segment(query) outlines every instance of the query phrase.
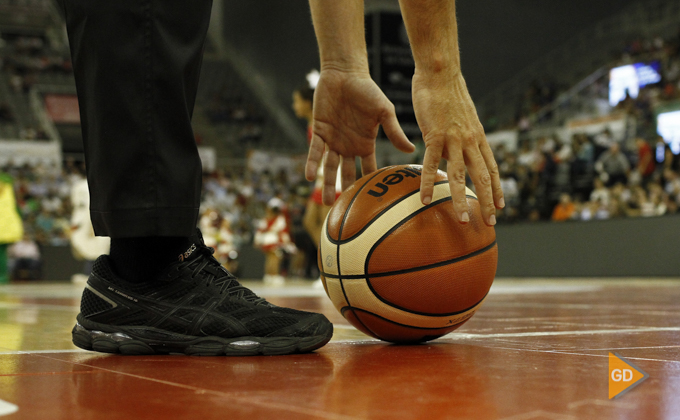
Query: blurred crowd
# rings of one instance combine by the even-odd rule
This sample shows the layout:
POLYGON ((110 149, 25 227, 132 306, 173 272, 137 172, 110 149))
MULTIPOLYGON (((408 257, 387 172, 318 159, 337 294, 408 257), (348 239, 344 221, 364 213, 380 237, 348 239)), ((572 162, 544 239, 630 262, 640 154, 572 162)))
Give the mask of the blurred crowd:
POLYGON ((645 216, 657 216, 676 213, 680 204, 680 156, 674 154, 661 137, 655 137, 652 143, 641 137, 636 139, 632 148, 625 147, 625 143, 615 140, 608 129, 595 136, 575 134, 569 143, 560 141, 559 137, 541 138, 536 141, 527 140, 522 143, 518 151, 511 152, 500 146, 494 150, 499 166, 502 187, 506 198, 506 208, 498 213, 499 222, 550 220, 556 221, 573 220, 587 220, 645 216))
POLYGON ((267 228, 284 230, 288 238, 276 244, 279 251, 286 254, 281 256, 284 273, 301 277, 315 278, 317 269, 314 259, 304 257, 316 254, 303 224, 304 215, 308 198, 312 191, 310 183, 303 179, 301 170, 291 172, 282 170, 274 174, 266 170, 262 172, 232 169, 204 174, 199 225, 203 233, 207 245, 215 247, 217 251, 216 256, 233 270, 237 272, 236 260, 239 250, 246 245, 253 245, 265 251, 268 245, 258 243, 258 234, 266 234, 267 228), (281 215, 286 226, 267 226, 281 215))
MULTIPOLYGON (((660 61, 661 81, 641 88, 636 99, 628 95, 612 109, 605 110, 611 115, 619 115, 633 121, 623 134, 614 135, 608 128, 595 135, 575 134, 569 139, 560 138, 557 128, 554 135, 538 137, 531 135, 532 124, 550 121, 551 113, 538 113, 556 99, 560 88, 554 81, 535 81, 520 100, 516 120, 513 125, 519 133, 518 150, 509 151, 502 145, 496 147, 494 152, 499 165, 507 206, 498 217, 499 221, 572 220, 586 220, 659 215, 676 213, 680 200, 680 158, 656 132, 655 110, 659 105, 680 98, 680 30, 677 36, 665 40, 660 37, 629 42, 617 58, 620 65, 649 60, 660 61)), ((591 101, 608 104, 607 77, 583 92, 591 101)), ((501 127, 493 116, 485 120, 486 131, 501 127)))
MULTIPOLYGON (((251 246, 262 221, 267 219, 272 200, 278 200, 276 207, 285 219, 285 229, 290 237, 290 244, 284 248, 286 255, 282 259, 284 272, 299 276, 315 278, 316 274, 315 261, 305 260, 304 255, 310 251, 309 240, 303 226, 303 217, 308 196, 311 192, 311 184, 302 179, 302 171, 296 177, 284 170, 277 173, 249 171, 245 168, 234 168, 204 174, 199 224, 207 245, 216 248, 216 257, 236 272, 238 252, 245 246, 251 246)), ((59 171, 43 165, 6 166, 0 169, 12 181, 17 208, 23 222, 26 241, 41 246, 68 246, 72 228, 71 218, 74 205, 71 201, 73 187, 84 178, 84 166, 69 159, 59 171)), ((28 246, 24 242, 20 247, 28 246)))
POLYGON ((9 175, 13 180, 16 203, 24 225, 24 232, 41 245, 65 245, 69 244, 70 220, 72 209, 72 204, 70 199, 72 186, 78 181, 84 178, 84 168, 72 161, 67 161, 62 171, 42 165, 26 165, 18 166, 8 165, 0 170, 2 172, 9 175))
MULTIPOLYGON (((499 223, 546 220, 597 220, 630 217, 646 217, 677 213, 680 205, 680 156, 674 155, 662 138, 656 138, 653 144, 642 138, 636 140, 634 149, 626 149, 606 130, 597 136, 575 135, 570 143, 563 143, 556 137, 523 142, 517 151, 511 152, 501 146, 494 149, 499 166, 507 207, 498 213, 499 223)), ((304 216, 313 185, 303 179, 301 171, 255 172, 240 167, 204 174, 199 225, 203 232, 207 244, 215 248, 218 259, 234 271, 238 271, 238 254, 245 247, 259 247, 266 252, 266 246, 258 246, 256 237, 263 226, 273 225, 272 209, 285 220, 284 229, 288 239, 277 245, 283 273, 295 276, 314 278, 317 274, 314 257, 314 248, 304 227, 304 216)), ((68 160, 59 173, 40 165, 0 168, 13 179, 17 207, 23 220, 26 240, 34 241, 37 245, 68 246, 71 229, 71 190, 74 184, 83 179, 84 166, 68 160)))

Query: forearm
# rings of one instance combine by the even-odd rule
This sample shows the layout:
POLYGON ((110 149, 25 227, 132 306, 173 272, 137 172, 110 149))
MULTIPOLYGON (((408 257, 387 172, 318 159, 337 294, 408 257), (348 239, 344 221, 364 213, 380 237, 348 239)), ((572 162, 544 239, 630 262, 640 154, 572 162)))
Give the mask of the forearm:
POLYGON ((402 13, 412 49, 417 72, 437 73, 444 72, 457 75, 460 71, 460 61, 458 45, 457 25, 455 11, 455 0, 399 0, 402 13))
POLYGON ((331 69, 355 72, 368 72, 368 64, 364 28, 364 19, 363 0, 309 0, 316 35, 319 47, 321 70, 331 69))

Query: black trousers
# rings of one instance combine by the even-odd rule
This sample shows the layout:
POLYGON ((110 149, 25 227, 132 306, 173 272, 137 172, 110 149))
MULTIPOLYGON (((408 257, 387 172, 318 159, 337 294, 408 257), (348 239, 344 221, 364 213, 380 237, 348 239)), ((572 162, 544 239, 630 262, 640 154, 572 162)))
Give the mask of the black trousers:
POLYGON ((91 214, 95 233, 100 236, 123 237, 152 236, 190 236, 196 227, 201 189, 201 165, 191 125, 205 39, 213 0, 60 0, 65 14, 79 101, 88 180, 91 198, 91 214))

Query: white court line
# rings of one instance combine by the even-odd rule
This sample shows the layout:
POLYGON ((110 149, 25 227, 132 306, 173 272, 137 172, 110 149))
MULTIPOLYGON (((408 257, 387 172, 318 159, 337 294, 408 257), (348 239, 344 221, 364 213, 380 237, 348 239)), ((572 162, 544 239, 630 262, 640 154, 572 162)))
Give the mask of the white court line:
MULTIPOLYGON (((551 336, 574 335, 612 334, 621 333, 657 332, 660 331, 680 331, 680 327, 648 327, 646 328, 634 328, 622 329, 600 330, 562 331, 529 332, 521 333, 509 333, 479 334, 454 332, 444 336, 446 339, 469 339, 492 338, 517 337, 551 336)), ((340 325, 334 324, 334 329, 355 330, 355 327, 348 325, 340 325)))
POLYGON ((65 350, 14 350, 0 351, 0 355, 9 355, 30 354, 38 354, 61 353, 90 353, 92 352, 82 349, 67 349, 65 350))
MULTIPOLYGON (((536 352, 549 353, 559 355, 574 355, 581 356, 598 357, 607 358, 610 356, 607 354, 600 354, 578 353, 572 351, 552 350, 545 350, 535 349, 504 347, 500 347, 492 346, 485 348, 492 349, 506 350, 521 351, 536 352)), ((649 361, 671 363, 676 364, 680 364, 680 361, 676 360, 656 359, 645 358, 639 357, 633 357, 627 356, 626 359, 631 360, 636 360, 649 361)))
MULTIPOLYGON (((506 307, 526 309, 527 308, 552 308, 550 309, 559 308, 580 309, 584 309, 586 310, 591 309, 596 305, 590 304, 580 304, 558 303, 543 303, 521 302, 495 302, 491 301, 489 302, 485 302, 485 306, 490 307, 506 307)), ((620 308, 620 306, 615 305, 611 305, 611 307, 620 308)), ((602 306, 598 304, 596 308, 601 308, 602 306)))
POLYGON ((515 415, 501 419, 502 420, 530 420, 537 419, 560 420, 577 420, 577 417, 571 415, 555 413, 542 410, 536 410, 534 411, 528 412, 515 415))
POLYGON ((596 285, 548 284, 524 284, 520 285, 504 284, 494 283, 490 289, 489 294, 529 294, 552 293, 569 293, 590 292, 599 291, 604 288, 600 285, 596 285))
MULTIPOLYGON (((527 308, 548 308, 553 309, 562 308, 569 309, 600 310, 621 309, 621 304, 603 304, 599 303, 589 304, 548 303, 514 302, 499 302, 489 301, 484 304, 485 307, 505 307, 526 309, 527 308)), ((642 304, 626 303, 627 314, 632 314, 636 311, 640 311, 664 308, 668 308, 677 312, 678 308, 677 305, 658 305, 647 302, 642 304)))
POLYGON ((83 291, 83 286, 76 286, 69 284, 60 285, 40 284, 35 285, 22 285, 0 286, 0 295, 6 295, 23 297, 28 298, 80 298, 83 291))
POLYGON ((65 305, 42 304, 30 303, 31 304, 18 303, 0 302, 0 309, 31 309, 52 310, 67 311, 71 312, 79 310, 80 306, 78 305, 71 305, 73 306, 65 305))
MULTIPOLYGON (((522 285, 494 284, 490 289, 489 294, 529 294, 558 293, 562 292, 567 293, 600 291, 603 287, 600 285, 573 285, 569 284, 565 285, 546 284, 534 285, 522 285)), ((268 287, 255 284, 247 284, 246 286, 252 289, 256 294, 271 297, 325 297, 327 293, 322 289, 315 289, 310 285, 290 286, 278 288, 274 287, 268 287)))
MULTIPOLYGON (((539 317, 521 317, 499 318, 492 316, 487 316, 483 313, 475 315, 475 319, 479 320, 510 323, 511 322, 541 322, 548 323, 557 322, 561 320, 582 320, 595 319, 599 320, 603 319, 624 318, 628 318, 632 315, 630 313, 620 314, 608 314, 586 315, 551 316, 539 317)), ((664 313, 664 316, 674 315, 676 316, 680 315, 680 311, 673 313, 664 313)), ((654 314, 660 316, 662 314, 654 314)))
POLYGON ((325 289, 317 289, 310 286, 297 286, 277 288, 273 287, 252 286, 248 285, 249 288, 258 295, 269 298, 270 297, 326 297, 325 289))
POLYGON ((352 330, 356 330, 356 328, 350 325, 343 325, 333 324, 334 329, 343 329, 352 330))
POLYGON ((663 316, 675 316, 680 315, 680 311, 671 312, 665 311, 640 311, 639 310, 638 315, 642 315, 663 316))
POLYGON ((637 407, 637 405, 633 403, 625 402, 621 401, 603 400, 587 399, 573 402, 568 404, 567 407, 570 411, 571 410, 584 406, 594 405, 596 406, 617 408, 629 409, 633 409, 637 407))
POLYGON ((606 351, 615 350, 623 350, 646 349, 655 349, 676 348, 680 348, 680 345, 669 345, 667 346, 650 346, 630 347, 608 348, 596 348, 578 349, 581 351, 599 351, 608 350, 606 351))
POLYGON ((364 344, 380 344, 391 345, 392 343, 385 341, 373 338, 366 336, 365 338, 359 339, 332 340, 327 346, 331 344, 355 344, 359 345, 364 344))
POLYGON ((548 336, 579 335, 611 334, 626 333, 654 332, 669 331, 680 331, 680 327, 650 327, 648 328, 614 329, 615 330, 595 330, 573 331, 534 332, 520 333, 508 333, 486 334, 454 333, 446 336, 446 338, 455 339, 468 339, 489 338, 512 337, 525 337, 548 336))
POLYGON ((13 404, 3 400, 0 400, 0 416, 3 416, 11 414, 17 412, 19 408, 18 407, 17 405, 13 404))

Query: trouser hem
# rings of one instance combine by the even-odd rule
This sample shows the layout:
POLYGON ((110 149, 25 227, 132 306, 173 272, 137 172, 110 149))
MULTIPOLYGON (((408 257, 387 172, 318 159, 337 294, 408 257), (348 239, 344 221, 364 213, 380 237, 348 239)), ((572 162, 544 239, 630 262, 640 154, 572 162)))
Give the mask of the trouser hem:
POLYGON ((118 210, 107 212, 91 211, 91 218, 96 236, 108 236, 114 238, 157 236, 190 236, 194 234, 197 222, 199 208, 183 207, 179 208, 174 207, 170 208, 134 209, 118 210))

